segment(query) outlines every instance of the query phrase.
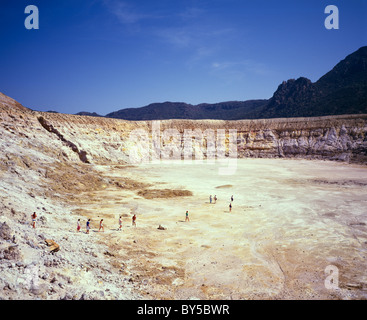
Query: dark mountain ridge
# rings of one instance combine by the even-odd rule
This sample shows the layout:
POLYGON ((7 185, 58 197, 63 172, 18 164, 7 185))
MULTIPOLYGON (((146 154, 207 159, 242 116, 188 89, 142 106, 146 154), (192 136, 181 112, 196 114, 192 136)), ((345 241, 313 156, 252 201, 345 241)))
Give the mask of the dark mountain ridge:
MULTIPOLYGON (((153 103, 147 106, 139 108, 128 108, 109 113, 104 117, 138 121, 145 120, 190 119, 197 120, 202 119, 231 120, 301 117, 308 117, 349 114, 367 114, 367 45, 359 49, 342 60, 331 70, 314 83, 305 77, 283 81, 269 100, 230 101, 211 104, 205 104, 193 105, 182 102, 173 102, 153 103)), ((84 115, 97 115, 94 113, 78 113, 84 115)))
POLYGON ((317 116, 367 113, 367 47, 362 47, 337 64, 334 68, 314 83, 307 79, 302 77, 296 80, 290 80, 282 83, 269 101, 259 113, 260 118, 289 117, 302 117, 317 116))
POLYGON ((249 100, 247 101, 233 101, 210 104, 205 104, 194 105, 181 102, 174 102, 154 103, 144 107, 123 109, 118 111, 107 114, 105 117, 139 121, 140 120, 152 120, 175 119, 216 119, 235 120, 241 118, 242 115, 247 112, 249 113, 267 103, 267 100, 249 100))

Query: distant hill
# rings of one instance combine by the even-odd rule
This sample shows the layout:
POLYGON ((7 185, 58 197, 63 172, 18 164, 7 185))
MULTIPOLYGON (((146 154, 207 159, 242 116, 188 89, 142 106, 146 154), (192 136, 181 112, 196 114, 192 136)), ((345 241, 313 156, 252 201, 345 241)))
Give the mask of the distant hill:
POLYGON ((152 120, 175 119, 219 119, 234 120, 239 119, 248 114, 260 108, 266 104, 268 100, 250 100, 248 101, 236 101, 224 102, 213 104, 203 104, 195 105, 179 102, 174 102, 154 103, 144 107, 124 109, 107 114, 106 117, 130 120, 152 120))
MULTIPOLYGON (((193 105, 182 102, 173 102, 155 103, 139 108, 127 108, 107 114, 106 117, 137 121, 144 120, 187 119, 216 119, 229 120, 252 119, 274 118, 305 117, 350 114, 367 114, 367 45, 349 55, 315 83, 306 78, 291 79, 280 84, 273 97, 267 100, 230 101, 212 104, 205 104, 193 105)), ((95 113, 82 112, 77 114, 83 115, 100 116, 95 113)))
POLYGON ((351 114, 367 113, 367 47, 362 47, 337 64, 333 69, 318 80, 317 82, 313 83, 308 79, 304 78, 294 79, 282 83, 269 101, 257 115, 261 118, 288 117, 300 117, 351 114))
POLYGON ((92 112, 81 111, 83 112, 79 112, 76 114, 75 115, 87 116, 102 117, 104 116, 97 114, 96 112, 90 113, 92 112))

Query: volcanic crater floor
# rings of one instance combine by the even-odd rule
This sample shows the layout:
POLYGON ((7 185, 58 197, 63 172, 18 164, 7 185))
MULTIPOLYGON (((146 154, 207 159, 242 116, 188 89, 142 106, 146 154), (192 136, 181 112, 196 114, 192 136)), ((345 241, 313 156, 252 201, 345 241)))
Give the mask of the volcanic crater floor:
POLYGON ((129 270, 130 281, 143 298, 151 299, 367 299, 367 166, 315 160, 255 159, 237 159, 235 173, 231 175, 221 175, 219 169, 226 165, 220 163, 210 164, 205 161, 188 163, 177 161, 141 164, 136 166, 95 166, 100 175, 119 180, 134 181, 140 192, 118 183, 114 186, 78 194, 79 208, 74 215, 91 218, 94 231, 98 230, 100 219, 104 219, 104 232, 94 233, 109 249, 105 256, 116 269, 129 270), (119 216, 123 217, 122 231, 117 230, 119 216), (137 217, 136 227, 132 226, 131 216, 134 212, 137 217), (218 197, 216 203, 208 201, 210 195, 218 197), (231 212, 229 208, 232 194, 234 198, 231 212), (185 222, 186 210, 190 220, 185 222), (157 229, 161 225, 165 230, 157 229), (334 272, 329 274, 330 267, 334 272))

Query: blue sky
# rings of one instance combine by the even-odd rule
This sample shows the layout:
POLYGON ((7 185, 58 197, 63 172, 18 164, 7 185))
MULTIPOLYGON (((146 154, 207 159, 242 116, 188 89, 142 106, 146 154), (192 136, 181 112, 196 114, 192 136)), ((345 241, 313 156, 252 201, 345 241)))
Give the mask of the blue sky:
POLYGON ((141 107, 153 102, 176 101, 198 104, 236 100, 269 99, 282 81, 303 76, 316 81, 350 53, 367 44, 367 0, 286 0, 124 0, 26 0, 0 0, 0 91, 10 96, 29 108, 42 111, 53 110, 66 113, 76 113, 80 111, 96 112, 103 115, 126 107, 141 107), (331 4, 339 7, 340 30, 328 30, 324 27, 325 7, 331 4), (26 5, 35 4, 39 10, 39 30, 27 30, 24 25, 26 5))

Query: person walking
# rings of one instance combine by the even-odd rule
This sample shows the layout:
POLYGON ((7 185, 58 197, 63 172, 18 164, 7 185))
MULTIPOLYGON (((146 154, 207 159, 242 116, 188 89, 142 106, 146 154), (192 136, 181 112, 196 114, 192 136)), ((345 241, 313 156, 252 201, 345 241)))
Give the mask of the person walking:
POLYGON ((186 215, 185 222, 190 221, 189 219, 189 215, 188 211, 186 211, 186 215))
POLYGON ((77 224, 77 232, 80 232, 81 227, 80 223, 80 219, 78 219, 77 224))
POLYGON ((217 196, 215 194, 214 198, 214 202, 215 204, 217 200, 217 196))
POLYGON ((136 220, 137 218, 135 213, 132 218, 132 226, 135 226, 136 228, 136 220))
POLYGON ((101 231, 101 229, 104 233, 103 219, 100 220, 100 224, 99 231, 101 231))
POLYGON ((229 212, 231 212, 232 208, 232 204, 230 202, 229 207, 229 212))
POLYGON ((86 233, 89 234, 90 226, 90 220, 92 219, 88 219, 86 223, 86 233))
POLYGON ((234 198, 233 199, 233 194, 231 197, 231 202, 233 202, 234 198))
POLYGON ((210 195, 209 199, 210 201, 210 205, 212 202, 212 195, 210 195))
POLYGON ((32 227, 35 228, 36 228, 36 220, 37 216, 35 211, 31 216, 32 218, 32 227))
POLYGON ((119 229, 117 230, 121 231, 122 229, 122 216, 120 216, 119 219, 119 229))

